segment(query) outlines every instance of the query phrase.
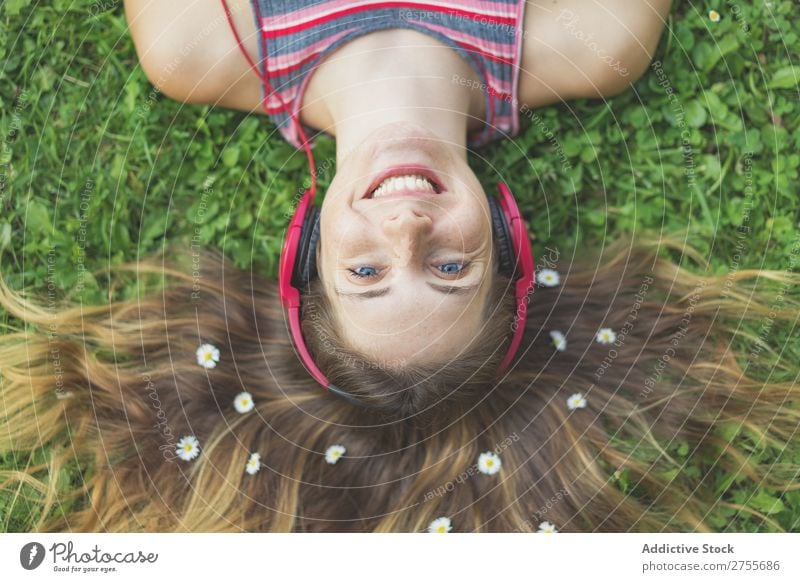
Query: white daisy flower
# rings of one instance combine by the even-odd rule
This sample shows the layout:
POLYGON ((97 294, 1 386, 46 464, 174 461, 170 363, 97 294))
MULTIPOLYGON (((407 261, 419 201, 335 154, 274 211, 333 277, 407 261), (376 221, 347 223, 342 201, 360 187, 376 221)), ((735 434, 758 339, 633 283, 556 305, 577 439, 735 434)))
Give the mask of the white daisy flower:
POLYGON ((558 531, 555 526, 548 521, 542 521, 539 525, 538 533, 557 533, 558 531))
POLYGON ((596 335, 596 339, 599 343, 604 344, 609 344, 613 343, 616 339, 616 333, 610 328, 601 328, 596 335))
POLYGON ((549 332, 553 344, 558 351, 565 351, 567 344, 565 337, 562 332, 557 330, 553 330, 549 332))
POLYGON ((248 412, 254 408, 254 402, 250 393, 245 391, 238 394, 234 399, 234 406, 237 412, 244 414, 248 412))
POLYGON ((334 464, 346 453, 346 449, 341 445, 336 444, 331 446, 326 450, 325 457, 326 462, 330 464, 334 464))
POLYGON ((578 408, 585 408, 587 404, 586 399, 582 393, 576 393, 567 398, 567 405, 570 410, 574 410, 578 408))
POLYGON ((498 455, 490 451, 488 451, 480 454, 477 465, 479 471, 485 474, 492 475, 500 471, 502 463, 498 455))
POLYGON ((720 21, 721 17, 720 13, 718 11, 714 10, 710 10, 708 13, 708 17, 711 21, 715 23, 720 21))
POLYGON ((220 357, 220 352, 216 347, 210 344, 203 344, 196 350, 197 361, 199 365, 205 368, 214 368, 219 361, 220 357))
POLYGON ((193 460, 199 455, 200 449, 199 440, 194 436, 183 436, 178 442, 176 446, 176 453, 182 460, 189 461, 193 460))
POLYGON ((260 454, 256 452, 251 454, 246 464, 245 471, 251 475, 255 475, 259 471, 261 467, 260 454))
POLYGON ((452 528, 450 519, 446 517, 439 517, 431 522, 428 526, 428 533, 448 533, 452 528))
POLYGON ((560 281, 560 277, 558 272, 552 269, 542 269, 536 273, 536 280, 538 284, 549 287, 553 287, 558 285, 560 281))

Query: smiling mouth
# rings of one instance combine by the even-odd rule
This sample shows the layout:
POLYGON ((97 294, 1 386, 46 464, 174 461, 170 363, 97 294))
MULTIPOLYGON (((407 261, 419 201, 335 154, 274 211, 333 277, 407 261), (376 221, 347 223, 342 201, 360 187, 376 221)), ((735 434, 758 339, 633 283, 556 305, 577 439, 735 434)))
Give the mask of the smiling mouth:
POLYGON ((420 166, 402 166, 389 169, 379 174, 368 188, 364 199, 388 198, 411 195, 430 195, 441 194, 444 190, 440 181, 430 169, 420 166))

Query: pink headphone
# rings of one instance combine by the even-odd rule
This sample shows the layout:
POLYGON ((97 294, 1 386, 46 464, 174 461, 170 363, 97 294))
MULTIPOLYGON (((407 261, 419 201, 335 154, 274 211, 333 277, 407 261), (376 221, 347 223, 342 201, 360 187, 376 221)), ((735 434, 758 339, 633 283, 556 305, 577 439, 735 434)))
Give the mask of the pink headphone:
MULTIPOLYGON (((303 195, 286 232, 279 264, 279 290, 282 303, 288 314, 288 322, 292 338, 300 359, 310 374, 323 386, 339 394, 345 395, 342 390, 333 385, 315 363, 308 350, 303 337, 300 320, 301 300, 301 289, 307 288, 311 280, 316 277, 316 252, 319 242, 320 216, 318 207, 314 206, 315 191, 311 189, 303 195)), ((494 242, 498 245, 500 270, 515 281, 516 309, 512 338, 509 348, 498 369, 498 374, 502 375, 511 363, 522 341, 527 315, 528 295, 534 291, 534 264, 526 224, 510 191, 504 183, 499 183, 497 197, 488 197, 492 217, 494 242)))
MULTIPOLYGON (((312 278, 316 277, 316 250, 319 243, 319 209, 313 205, 316 192, 316 171, 312 153, 301 124, 292 111, 291 120, 295 125, 307 156, 311 175, 311 187, 302 197, 291 220, 284 239, 279 266, 279 291, 282 304, 287 311, 291 336, 301 361, 312 376, 325 388, 347 399, 353 400, 346 392, 332 385, 313 360, 303 338, 300 320, 301 300, 301 289, 307 287, 312 278)), ((534 264, 526 224, 510 191, 504 183, 499 183, 497 197, 488 197, 492 217, 494 242, 498 245, 500 270, 515 281, 516 309, 513 328, 513 335, 509 348, 498 369, 499 376, 505 372, 513 359, 522 341, 527 315, 528 295, 534 291, 534 264)), ((264 83, 264 106, 267 107, 267 96, 274 93, 267 78, 250 58, 237 32, 226 0, 222 0, 225 14, 239 48, 251 67, 264 83)), ((261 52, 265 61, 267 52, 262 40, 261 52)))

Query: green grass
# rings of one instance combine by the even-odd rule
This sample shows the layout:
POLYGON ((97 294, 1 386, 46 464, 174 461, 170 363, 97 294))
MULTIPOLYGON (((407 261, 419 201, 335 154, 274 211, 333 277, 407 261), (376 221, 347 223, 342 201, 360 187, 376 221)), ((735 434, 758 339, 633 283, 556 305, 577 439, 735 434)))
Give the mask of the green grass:
MULTIPOLYGON (((176 103, 155 92, 139 68, 120 2, 5 0, 0 6, 0 234, 3 275, 12 287, 45 288, 50 251, 53 283, 84 302, 102 302, 107 289, 89 273, 156 252, 168 241, 189 241, 195 234, 204 245, 221 249, 241 267, 252 266, 266 277, 275 277, 282 232, 295 195, 308 178, 304 156, 282 141, 264 117, 176 103)), ((710 260, 714 273, 723 274, 736 268, 755 267, 783 270, 798 230, 800 145, 798 6, 789 0, 738 4, 716 0, 702 3, 677 2, 657 54, 662 69, 651 67, 632 89, 610 100, 574 102, 538 110, 524 122, 522 135, 479 151, 473 162, 488 189, 499 177, 508 182, 530 222, 537 254, 547 245, 561 249, 562 260, 600 246, 618 232, 681 231, 710 260), (712 24, 705 14, 714 7, 724 18, 712 24), (742 241, 736 228, 743 224, 752 230, 742 241), (738 265, 731 260, 740 251, 738 265)), ((765 512, 788 530, 800 531, 800 491, 780 496, 746 482, 728 489, 729 476, 716 469, 712 481, 726 499, 765 512)), ((36 511, 0 492, 0 523, 8 530, 25 530, 36 511)), ((747 513, 719 511, 710 517, 720 531, 765 531, 771 528, 747 513)), ((800 442, 790 451, 765 450, 734 430, 729 435, 764 463, 778 458, 800 464, 800 442)), ((768 338, 785 362, 800 361, 800 340, 789 330, 775 327, 768 338)), ((705 466, 679 443, 674 453, 687 461, 686 471, 699 473, 705 466)), ((322 138, 314 152, 319 166, 334 156, 334 143, 322 138)), ((0 458, 0 467, 13 467, 21 458, 0 458)), ((330 170, 319 177, 323 191, 331 176, 330 170)), ((745 328, 755 337, 760 330, 757 323, 745 328)), ((752 349, 752 342, 741 339, 740 349, 752 349)), ((623 473, 618 486, 628 487, 623 473)), ((63 475, 66 484, 76 475, 63 475)))

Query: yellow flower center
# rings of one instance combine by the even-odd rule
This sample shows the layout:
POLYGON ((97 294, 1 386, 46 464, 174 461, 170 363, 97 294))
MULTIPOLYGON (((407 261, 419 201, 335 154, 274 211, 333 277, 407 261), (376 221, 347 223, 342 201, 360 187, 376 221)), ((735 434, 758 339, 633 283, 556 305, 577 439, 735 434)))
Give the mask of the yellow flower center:
POLYGON ((188 443, 184 445, 184 449, 187 453, 188 452, 192 450, 192 445, 189 443, 188 443))
POLYGON ((486 462, 487 466, 489 467, 493 466, 493 461, 492 459, 488 459, 486 462))
POLYGON ((211 360, 212 359, 212 355, 210 352, 206 352, 204 355, 204 359, 207 361, 211 360))

